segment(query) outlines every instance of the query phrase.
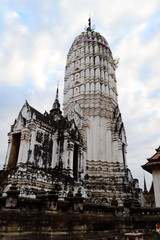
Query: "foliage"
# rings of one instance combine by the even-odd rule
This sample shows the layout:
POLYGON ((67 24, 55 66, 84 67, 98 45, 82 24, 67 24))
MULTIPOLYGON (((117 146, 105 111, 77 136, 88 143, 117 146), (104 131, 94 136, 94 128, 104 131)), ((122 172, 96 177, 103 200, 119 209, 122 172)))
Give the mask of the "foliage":
POLYGON ((120 58, 116 57, 117 58, 113 59, 114 68, 117 69, 119 64, 120 58))

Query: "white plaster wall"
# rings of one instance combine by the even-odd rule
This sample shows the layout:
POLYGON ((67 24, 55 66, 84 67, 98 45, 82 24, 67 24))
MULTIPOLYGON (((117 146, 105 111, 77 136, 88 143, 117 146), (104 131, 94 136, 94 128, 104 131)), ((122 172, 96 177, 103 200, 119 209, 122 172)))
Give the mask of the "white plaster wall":
MULTIPOLYGON (((67 115, 68 109, 74 101, 78 101, 85 112, 83 115, 84 118, 88 118, 89 122, 89 126, 84 126, 85 134, 87 142, 87 148, 86 159, 89 160, 100 161, 98 160, 105 161, 114 162, 118 161, 122 162, 122 151, 118 152, 118 138, 113 141, 112 137, 114 133, 113 132, 113 127, 109 113, 105 116, 107 110, 114 112, 110 104, 114 102, 114 107, 118 104, 116 96, 116 87, 115 72, 112 66, 113 62, 112 56, 109 50, 100 44, 98 43, 102 42, 107 45, 108 45, 104 39, 100 37, 100 35, 94 32, 94 40, 98 42, 93 42, 86 41, 76 45, 72 48, 70 54, 68 55, 67 66, 68 68, 70 65, 70 71, 68 76, 64 76, 69 79, 68 80, 70 87, 67 89, 65 94, 67 95, 64 102, 64 114, 67 115), (81 83, 75 87, 75 82, 73 79, 73 74, 75 75, 79 72, 79 76, 78 81, 81 83), (76 71, 73 65, 75 59, 81 69, 76 71), (77 53, 80 49, 81 54, 77 53), (115 92, 113 92, 113 88, 115 88, 115 92), (84 63, 84 68, 81 67, 84 63), (112 78, 111 74, 115 75, 112 78), (94 45, 94 52, 93 49, 93 43, 94 45), (82 98, 84 99, 82 103, 82 98)), ((88 32, 86 33, 82 33, 83 37, 80 35, 77 39, 76 37, 75 43, 81 39, 88 39, 88 35, 93 33, 88 32)))
POLYGON ((106 126, 106 120, 103 116, 103 118, 101 118, 100 130, 101 134, 100 142, 101 150, 101 160, 105 162, 107 160, 106 158, 107 152, 106 137, 106 129, 102 126, 106 126))
POLYGON ((153 178, 154 189, 155 199, 156 207, 160 207, 160 169, 154 169, 156 170, 152 170, 152 174, 153 178))
MULTIPOLYGON (((108 162, 112 162, 113 161, 112 156, 112 144, 111 135, 111 131, 107 126, 106 137, 106 150, 107 148, 106 152, 107 150, 106 155, 106 159, 108 162)), ((109 122, 108 123, 109 125, 109 122)))
POLYGON ((92 160, 93 158, 92 143, 92 137, 91 133, 90 129, 91 131, 90 127, 87 127, 86 132, 87 146, 87 157, 86 155, 87 159, 88 160, 92 160))
POLYGON ((26 163, 28 158, 29 142, 28 135, 29 133, 22 132, 21 134, 21 138, 19 152, 17 164, 24 163, 26 163))
POLYGON ((119 149, 118 152, 118 156, 119 158, 118 159, 120 163, 123 163, 123 154, 122 149, 119 149))
POLYGON ((113 141, 112 145, 113 145, 112 151, 113 161, 113 162, 117 162, 119 160, 118 157, 119 157, 118 152, 118 142, 117 141, 113 141))
POLYGON ((29 160, 32 164, 34 161, 34 148, 36 136, 36 130, 35 129, 31 131, 31 132, 30 146, 29 147, 32 152, 31 154, 31 158, 29 160))
POLYGON ((87 159, 90 160, 100 160, 104 162, 109 160, 110 161, 114 161, 112 151, 115 153, 116 153, 115 160, 118 161, 118 146, 116 142, 115 141, 115 145, 112 144, 111 136, 111 132, 104 127, 105 125, 106 127, 106 118, 97 116, 91 116, 89 119, 90 123, 90 127, 86 129, 87 133, 87 159), (113 146, 113 151, 112 149, 113 146))

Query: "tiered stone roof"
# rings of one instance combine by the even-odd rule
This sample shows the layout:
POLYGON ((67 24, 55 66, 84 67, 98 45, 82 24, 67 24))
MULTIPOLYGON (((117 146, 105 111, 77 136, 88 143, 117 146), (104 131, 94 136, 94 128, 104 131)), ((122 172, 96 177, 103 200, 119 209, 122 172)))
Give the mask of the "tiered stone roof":
POLYGON ((152 157, 147 159, 148 161, 146 164, 142 165, 142 168, 150 173, 152 173, 152 170, 156 168, 160 168, 160 145, 156 150, 156 152, 152 157))

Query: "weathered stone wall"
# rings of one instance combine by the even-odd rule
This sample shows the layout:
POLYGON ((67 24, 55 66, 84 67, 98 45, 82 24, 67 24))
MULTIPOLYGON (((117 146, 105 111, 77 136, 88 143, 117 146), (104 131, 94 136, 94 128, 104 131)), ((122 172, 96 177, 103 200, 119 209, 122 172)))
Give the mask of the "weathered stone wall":
POLYGON ((153 240, 156 235, 155 228, 156 223, 160 220, 160 208, 143 208, 110 206, 98 204, 83 202, 83 198, 78 193, 75 197, 72 195, 67 197, 65 201, 57 201, 57 195, 53 192, 47 195, 42 192, 37 196, 37 199, 32 199, 17 197, 15 193, 16 189, 12 189, 8 194, 8 197, 0 197, 0 239, 7 240, 34 240, 60 240, 64 239, 71 240, 87 239, 112 240, 116 237, 121 240, 124 240, 124 233, 136 229, 145 233, 144 240, 153 240))

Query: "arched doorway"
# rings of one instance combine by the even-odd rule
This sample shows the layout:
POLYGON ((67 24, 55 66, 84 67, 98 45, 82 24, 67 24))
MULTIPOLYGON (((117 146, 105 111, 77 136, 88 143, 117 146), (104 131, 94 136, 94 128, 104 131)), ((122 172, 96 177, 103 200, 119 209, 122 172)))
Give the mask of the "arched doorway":
POLYGON ((18 159, 19 149, 20 145, 21 133, 15 133, 17 134, 13 134, 12 139, 11 148, 9 158, 8 164, 7 168, 10 169, 8 168, 12 168, 16 167, 18 159))

